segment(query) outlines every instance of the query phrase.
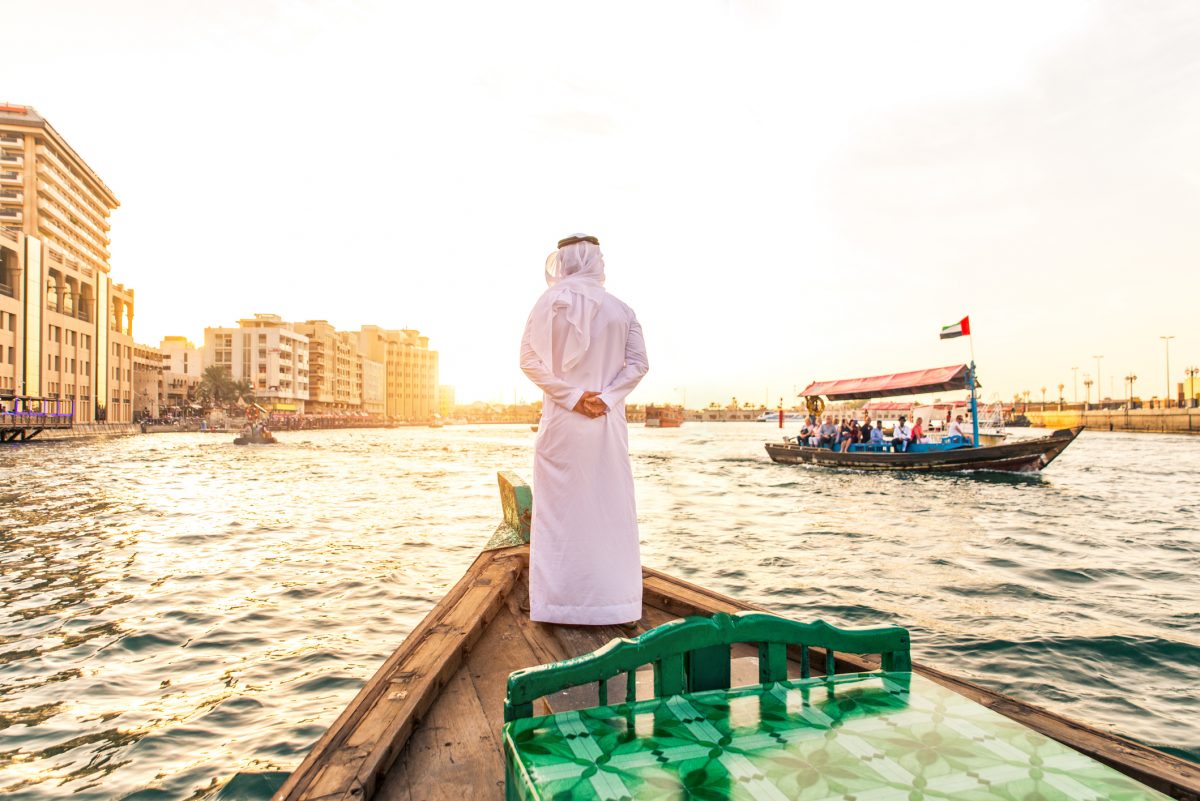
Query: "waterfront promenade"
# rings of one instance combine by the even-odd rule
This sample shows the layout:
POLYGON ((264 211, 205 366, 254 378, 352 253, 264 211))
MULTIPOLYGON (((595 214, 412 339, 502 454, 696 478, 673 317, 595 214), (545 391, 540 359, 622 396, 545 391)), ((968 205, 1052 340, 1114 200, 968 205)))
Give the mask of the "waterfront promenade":
POLYGON ((1023 412, 1033 426, 1055 429, 1068 428, 1082 425, 1091 430, 1160 433, 1200 433, 1200 408, 1128 409, 1065 410, 1049 409, 1044 411, 1031 409, 1023 412))

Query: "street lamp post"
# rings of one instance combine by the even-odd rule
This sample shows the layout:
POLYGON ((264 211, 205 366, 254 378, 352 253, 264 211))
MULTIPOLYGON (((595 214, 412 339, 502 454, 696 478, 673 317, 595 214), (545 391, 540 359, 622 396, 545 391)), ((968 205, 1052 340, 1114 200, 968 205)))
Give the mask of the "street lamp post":
POLYGON ((1097 368, 1097 376, 1095 381, 1095 385, 1097 388, 1097 397, 1098 407, 1102 407, 1101 398, 1102 387, 1101 362, 1103 355, 1095 355, 1092 357, 1096 360, 1097 368))
MULTIPOLYGON (((1185 374, 1190 379, 1189 384, 1189 389, 1193 398, 1197 398, 1196 383, 1197 376, 1200 375, 1200 368, 1194 366, 1185 368, 1185 374)), ((1188 399, 1189 405, 1190 405, 1191 398, 1188 399)))
POLYGON ((1042 411, 1045 411, 1045 396, 1047 388, 1043 385, 1040 389, 1042 398, 1041 399, 1041 403, 1042 411))
POLYGON ((1164 341, 1166 357, 1166 385, 1165 404, 1165 408, 1170 408, 1172 395, 1170 381, 1169 354, 1169 341, 1174 338, 1174 335, 1158 337, 1164 341))
POLYGON ((1134 388, 1134 384, 1138 377, 1135 374, 1131 373, 1124 377, 1129 386, 1128 396, 1127 409, 1133 409, 1134 388))
POLYGON ((1083 384, 1085 387, 1085 410, 1090 408, 1090 389, 1093 382, 1088 374, 1084 374, 1083 384))

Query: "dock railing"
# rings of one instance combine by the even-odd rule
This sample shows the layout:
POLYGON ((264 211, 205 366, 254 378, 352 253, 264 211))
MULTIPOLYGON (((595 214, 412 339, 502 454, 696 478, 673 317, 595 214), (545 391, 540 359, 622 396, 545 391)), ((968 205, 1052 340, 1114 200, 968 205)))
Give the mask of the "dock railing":
POLYGON ((73 425, 75 408, 73 399, 53 398, 21 395, 21 396, 0 397, 0 442, 25 441, 32 439, 45 429, 70 429, 73 425))

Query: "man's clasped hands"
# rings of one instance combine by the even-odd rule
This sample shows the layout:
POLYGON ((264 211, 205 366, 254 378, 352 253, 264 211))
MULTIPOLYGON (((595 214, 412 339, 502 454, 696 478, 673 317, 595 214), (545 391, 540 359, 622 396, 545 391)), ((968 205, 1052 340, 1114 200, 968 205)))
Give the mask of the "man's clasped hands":
POLYGON ((585 391, 572 410, 593 419, 608 413, 608 405, 599 397, 601 393, 594 391, 585 391))

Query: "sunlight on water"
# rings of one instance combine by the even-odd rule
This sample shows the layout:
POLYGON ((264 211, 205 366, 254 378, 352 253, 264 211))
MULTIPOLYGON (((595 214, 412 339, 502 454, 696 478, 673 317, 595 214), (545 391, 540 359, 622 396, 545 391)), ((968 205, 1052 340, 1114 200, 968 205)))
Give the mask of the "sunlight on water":
MULTIPOLYGON (((283 434, 278 447, 236 448, 225 435, 178 434, 4 448, 0 458, 10 479, 0 493, 0 790, 28 799, 192 798, 212 795, 238 771, 290 771, 361 685, 470 563, 500 517, 494 472, 509 468, 529 477, 534 437, 524 425, 283 434)), ((646 564, 799 618, 856 624, 894 622, 914 629, 914 658, 1200 761, 1200 531, 1200 439, 1086 432, 1042 477, 869 475, 773 465, 761 447, 780 432, 766 424, 689 424, 678 430, 630 429, 646 564)))

